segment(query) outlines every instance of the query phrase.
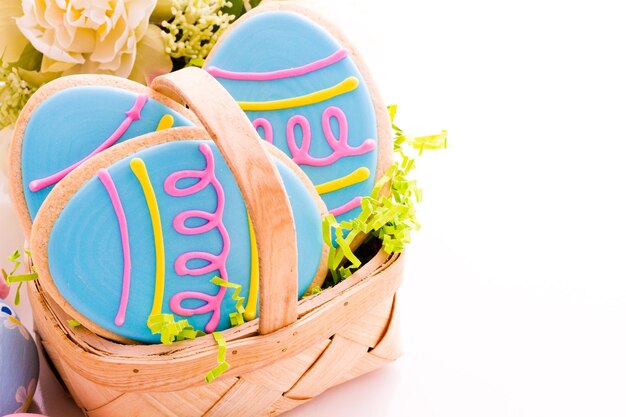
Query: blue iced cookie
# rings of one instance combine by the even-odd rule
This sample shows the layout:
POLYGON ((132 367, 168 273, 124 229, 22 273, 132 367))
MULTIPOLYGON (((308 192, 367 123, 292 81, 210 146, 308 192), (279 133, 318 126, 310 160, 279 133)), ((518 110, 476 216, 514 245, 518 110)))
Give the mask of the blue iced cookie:
POLYGON ((26 105, 17 123, 12 145, 11 166, 13 200, 16 204, 26 233, 30 232, 31 225, 41 205, 54 186, 82 163, 110 147, 127 140, 159 129, 196 124, 194 115, 182 106, 140 84, 114 77, 95 75, 81 75, 58 79, 46 85, 36 92, 26 105))
POLYGON ((36 344, 28 331, 22 324, 13 309, 8 305, 0 302, 0 415, 15 413, 26 412, 31 404, 37 384, 39 373, 39 361, 36 344))
POLYGON ((243 17, 226 31, 206 61, 205 69, 221 83, 238 103, 256 128, 260 136, 280 149, 302 168, 316 186, 330 212, 340 220, 349 220, 359 215, 362 196, 369 196, 376 181, 385 171, 392 160, 392 145, 388 115, 360 58, 338 31, 319 17, 298 6, 276 2, 258 8, 243 17))
MULTIPOLYGON (((202 139, 207 135, 198 128, 180 128, 145 136, 120 145, 93 159, 55 189, 42 208, 46 212, 45 220, 38 217, 33 228, 33 253, 47 252, 47 263, 37 265, 45 290, 70 304, 80 322, 98 334, 112 335, 147 343, 159 343, 159 334, 153 334, 147 325, 150 316, 173 315, 175 320, 185 320, 197 330, 208 332, 226 329, 237 323, 238 311, 232 284, 239 287, 247 320, 256 316, 258 284, 254 238, 242 195, 228 166, 214 142, 202 139), (46 233, 40 225, 47 222, 52 225, 46 233)), ((311 186, 302 181, 297 168, 282 153, 267 146, 284 184, 295 220, 298 257, 298 296, 302 297, 311 284, 325 275, 321 223, 323 204, 311 186)))

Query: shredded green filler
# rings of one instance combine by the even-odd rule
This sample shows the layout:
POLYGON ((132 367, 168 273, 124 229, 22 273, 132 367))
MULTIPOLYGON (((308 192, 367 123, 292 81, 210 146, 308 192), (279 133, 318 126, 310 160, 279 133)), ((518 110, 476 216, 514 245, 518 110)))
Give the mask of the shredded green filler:
MULTIPOLYGON (((19 305, 21 301, 20 292, 22 286, 24 282, 29 281, 36 280, 38 276, 37 272, 33 270, 33 272, 24 274, 17 274, 17 271, 22 263, 20 259, 22 255, 17 248, 8 258, 9 261, 13 263, 12 271, 7 273, 7 271, 3 269, 1 271, 6 284, 9 285, 13 283, 19 283, 15 296, 14 303, 15 305, 19 305)), ((31 253, 27 250, 23 250, 26 257, 30 257, 31 253)))
POLYGON ((218 349, 217 366, 215 367, 206 374, 205 379, 206 383, 210 383, 223 373, 230 368, 229 364, 226 360, 226 343, 223 337, 221 332, 213 332, 212 334, 214 338, 218 345, 218 349))
POLYGON ((147 319, 147 324, 153 334, 160 334, 160 339, 163 344, 170 344, 177 341, 192 339, 205 334, 204 332, 195 330, 186 320, 175 321, 174 314, 159 314, 157 315, 152 315, 147 319))
POLYGON ((245 311, 243 304, 245 298, 240 296, 240 292, 242 288, 241 285, 225 281, 219 277, 215 277, 210 281, 213 283, 220 286, 234 289, 232 297, 233 300, 236 301, 236 311, 229 314, 231 324, 233 327, 244 323, 243 315, 245 311))
POLYGON ((361 266, 361 262, 351 249, 352 242, 361 234, 378 238, 382 243, 383 250, 388 254, 401 252, 410 241, 411 232, 420 228, 416 215, 416 205, 421 199, 421 191, 409 176, 415 167, 415 160, 410 154, 410 150, 418 150, 418 157, 425 150, 444 149, 447 144, 447 132, 443 130, 441 134, 421 137, 407 136, 394 122, 397 106, 388 107, 394 133, 394 149, 397 159, 384 175, 375 185, 370 196, 363 198, 361 204, 362 212, 357 218, 339 223, 332 214, 323 218, 323 239, 330 248, 329 261, 329 268, 334 284, 348 277, 361 266))

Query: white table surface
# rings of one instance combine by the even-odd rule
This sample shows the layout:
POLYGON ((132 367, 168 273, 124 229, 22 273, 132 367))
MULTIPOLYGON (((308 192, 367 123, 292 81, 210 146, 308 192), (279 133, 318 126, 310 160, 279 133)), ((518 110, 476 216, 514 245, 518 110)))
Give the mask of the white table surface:
MULTIPOLYGON (((418 135, 449 129, 449 150, 425 155, 419 161, 418 178, 425 195, 419 210, 423 227, 408 250, 406 276, 399 298, 405 354, 396 364, 335 388, 287 416, 419 416, 423 417, 592 416, 626 416, 626 261, 626 162, 626 82, 625 27, 620 2, 599 0, 592 7, 579 2, 529 0, 524 2, 439 0, 435 1, 308 0, 331 14, 362 50, 388 103, 399 103, 398 124, 418 135)), ((70 417, 80 415, 44 367, 34 409, 38 408, 51 417, 70 417)), ((6 199, 0 199, 0 254, 9 254, 22 241, 6 199)), ((26 323, 30 318, 27 303, 18 309, 26 323)))

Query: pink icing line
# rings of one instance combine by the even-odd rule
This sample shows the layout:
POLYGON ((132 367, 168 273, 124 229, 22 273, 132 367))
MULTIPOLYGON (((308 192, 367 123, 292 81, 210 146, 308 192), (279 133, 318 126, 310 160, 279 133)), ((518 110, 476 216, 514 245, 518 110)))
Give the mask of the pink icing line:
POLYGON ((217 270, 222 270, 223 264, 222 255, 224 251, 218 255, 205 252, 195 251, 191 252, 186 252, 178 257, 175 262, 175 270, 178 275, 182 275, 199 276, 211 273, 217 270), (193 259, 198 259, 209 262, 206 266, 195 268, 190 268, 187 266, 187 262, 193 259))
POLYGON ((131 273, 131 260, 127 221, 123 207, 120 200, 118 192, 110 174, 106 169, 102 169, 97 173, 98 177, 104 186, 109 196, 115 212, 119 225, 123 254, 123 276, 121 297, 115 321, 116 326, 122 326, 125 321, 126 313, 129 297, 131 273))
POLYGON ((173 226, 178 233, 186 235, 193 235, 206 233, 213 229, 218 225, 215 222, 217 214, 199 210, 187 210, 176 215, 173 221, 173 226), (194 227, 189 227, 185 225, 185 221, 190 218, 199 218, 207 221, 206 223, 200 226, 194 227))
POLYGON ((130 110, 125 113, 127 117, 125 119, 113 133, 113 134, 87 156, 79 161, 60 171, 47 177, 31 181, 29 184, 29 188, 32 192, 36 192, 44 188, 57 183, 67 176, 71 172, 83 163, 99 153, 107 149, 117 142, 125 133, 133 122, 139 120, 142 110, 149 98, 146 94, 142 94, 137 97, 133 106, 130 110))
POLYGON ((202 170, 183 170, 175 172, 166 178, 164 185, 164 189, 170 196, 181 197, 192 195, 199 192, 208 186, 212 180, 215 180, 214 169, 214 162, 212 153, 208 145, 202 144, 199 148, 200 152, 204 155, 207 166, 202 170), (178 188, 177 184, 179 180, 190 178, 198 179, 198 181, 189 187, 183 188, 178 188))
MULTIPOLYGON (((215 315, 214 296, 199 292, 193 291, 187 291, 183 292, 180 292, 173 295, 170 300, 170 306, 175 313, 184 316, 191 316, 197 314, 205 314, 214 311, 214 317, 215 315), (194 309, 182 307, 182 302, 187 299, 197 299, 207 303, 194 309)), ((219 305, 218 310, 219 312, 219 305)))
POLYGON ((222 78, 235 80, 252 81, 266 81, 300 76, 322 69, 342 60, 348 55, 346 49, 340 49, 329 56, 313 62, 298 67, 266 72, 240 72, 224 70, 214 66, 207 67, 207 72, 217 78, 222 78))
MULTIPOLYGON (((165 180, 164 189, 169 195, 181 197, 192 195, 206 188, 209 184, 213 186, 217 195, 217 206, 214 213, 198 210, 190 210, 184 211, 177 215, 173 222, 174 229, 179 233, 187 235, 205 233, 217 227, 223 242, 222 252, 218 255, 198 251, 184 253, 177 258, 174 265, 176 273, 181 276, 185 275, 196 276, 207 274, 211 272, 218 271, 223 280, 228 281, 228 275, 226 264, 231 245, 229 235, 223 222, 225 199, 224 189, 215 175, 213 155, 209 146, 203 143, 198 147, 206 161, 206 167, 202 170, 184 170, 173 173, 165 180), (185 220, 192 217, 207 219, 207 223, 197 227, 190 228, 185 225, 185 220), (206 266, 198 268, 189 268, 186 263, 193 259, 200 259, 210 262, 206 266), (176 183, 185 178, 195 178, 199 181, 186 188, 177 188, 176 183)), ((170 309, 175 313, 182 316, 188 316, 213 312, 212 316, 205 328, 205 332, 213 332, 219 324, 221 312, 221 303, 226 293, 226 288, 221 286, 216 296, 192 291, 185 291, 174 294, 170 299, 170 309), (182 302, 187 299, 197 299, 207 302, 200 307, 193 309, 183 307, 182 302)))
POLYGON ((264 134, 264 140, 265 140, 270 143, 273 144, 273 128, 270 121, 268 119, 264 118, 256 118, 252 123, 253 127, 257 130, 260 126, 263 130, 264 134))
POLYGON ((333 215, 334 216, 338 216, 348 212, 353 209, 360 207, 362 201, 362 197, 359 196, 354 198, 347 203, 333 209, 329 210, 329 213, 333 215))
POLYGON ((338 107, 330 106, 324 111, 322 117, 322 127, 326 141, 333 151, 330 155, 320 158, 314 157, 310 155, 311 138, 311 131, 310 124, 307 118, 301 115, 295 115, 288 120, 286 129, 287 143, 291 153, 293 161, 300 165, 308 165, 320 167, 329 165, 344 157, 361 155, 370 152, 376 148, 376 142, 372 139, 367 139, 360 145, 356 147, 351 147, 348 143, 348 123, 344 112, 338 107), (335 118, 339 126, 339 139, 336 138, 330 124, 331 118, 335 118), (295 136, 295 128, 298 124, 302 130, 302 145, 298 146, 295 136))

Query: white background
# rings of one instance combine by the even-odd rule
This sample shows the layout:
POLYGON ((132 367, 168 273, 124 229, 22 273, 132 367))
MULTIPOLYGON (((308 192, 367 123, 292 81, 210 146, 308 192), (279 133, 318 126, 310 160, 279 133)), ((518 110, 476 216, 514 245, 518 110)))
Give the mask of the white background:
MULTIPOLYGON (((363 53, 388 103, 399 103, 398 125, 419 136, 449 130, 449 150, 425 154, 419 161, 418 179, 425 193, 419 216, 423 225, 407 254, 408 268, 399 299, 405 355, 393 365, 334 389, 291 413, 288 417, 343 416, 503 417, 508 416, 626 416, 626 193, 625 134, 626 93, 625 28, 622 2, 540 1, 429 1, 309 0, 344 28, 363 53)), ((4 203, 0 247, 6 254, 19 245, 19 238, 8 226, 12 221, 4 203)), ((52 417, 75 416, 62 396, 41 406, 52 417)), ((49 378, 43 378, 44 395, 50 400, 60 393, 49 378)))

